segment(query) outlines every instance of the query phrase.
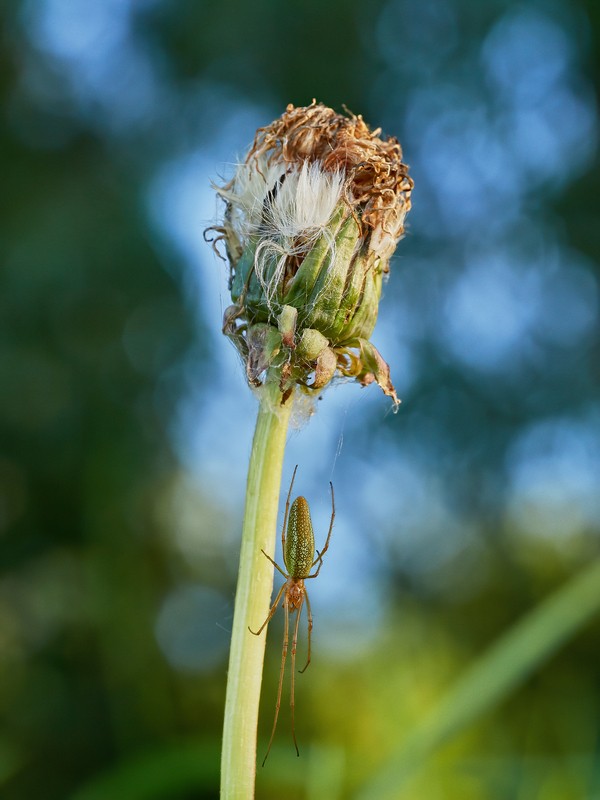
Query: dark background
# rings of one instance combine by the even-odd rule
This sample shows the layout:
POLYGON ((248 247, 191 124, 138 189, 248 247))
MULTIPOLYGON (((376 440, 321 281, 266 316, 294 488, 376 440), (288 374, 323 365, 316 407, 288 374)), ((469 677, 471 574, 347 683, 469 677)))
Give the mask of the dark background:
MULTIPOLYGON (((340 111, 344 105, 401 140, 416 185, 407 233, 392 267, 374 340, 388 361, 403 404, 395 416, 378 390, 342 384, 326 392, 313 417, 308 403, 296 413, 283 480, 299 462, 298 490, 310 498, 319 538, 327 531, 329 479, 336 485, 339 512, 328 558, 311 594, 315 621, 314 664, 297 682, 297 729, 303 758, 294 756, 285 699, 274 751, 259 777, 259 797, 346 798, 368 777, 432 706, 450 682, 513 622, 597 555, 600 525, 599 216, 598 110, 600 5, 590 2, 399 0, 205 3, 188 0, 5 0, 0 57, 2 194, 0 326, 0 795, 8 800, 216 797, 227 656, 244 488, 255 406, 232 348, 220 335, 221 310, 227 305, 225 269, 201 238, 219 210, 209 183, 227 176, 260 125, 314 97, 340 111)), ((597 622, 575 636, 508 699, 431 759, 398 798, 583 800, 600 794, 600 627, 597 622)), ((262 749, 271 730, 282 630, 274 622, 269 640, 259 735, 262 749)))

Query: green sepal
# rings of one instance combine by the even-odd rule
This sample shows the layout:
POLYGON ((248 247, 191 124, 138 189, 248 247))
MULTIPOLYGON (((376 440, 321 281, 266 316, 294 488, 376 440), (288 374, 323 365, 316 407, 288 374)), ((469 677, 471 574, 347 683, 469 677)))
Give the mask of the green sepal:
POLYGON ((335 338, 336 331, 334 325, 334 321, 342 303, 348 274, 353 264, 353 258, 360 235, 360 231, 354 218, 350 215, 344 223, 336 238, 335 247, 335 258, 329 269, 323 269, 319 275, 307 304, 307 314, 303 318, 303 324, 309 327, 319 329, 322 333, 330 338, 335 338))
POLYGON ((336 342, 346 338, 346 328, 352 320, 361 300, 364 290, 369 268, 369 262, 367 249, 363 246, 360 251, 354 259, 352 269, 343 296, 341 304, 335 318, 333 325, 334 333, 333 337, 336 342))
POLYGON ((326 270, 327 262, 330 258, 332 243, 341 226, 346 206, 340 205, 334 213, 326 231, 319 238, 308 254, 306 255, 294 277, 290 282, 282 299, 283 303, 296 307, 300 310, 304 308, 308 302, 316 282, 322 272, 326 270))
POLYGON ((241 299, 243 304, 247 294, 249 280, 254 267, 254 260, 256 247, 258 242, 256 237, 252 237, 235 266, 234 274, 231 289, 231 296, 233 301, 237 304, 241 299))
POLYGON ((367 339, 371 336, 377 320, 379 302, 382 284, 382 277, 379 262, 377 262, 367 270, 361 301, 352 318, 343 331, 343 342, 358 338, 367 339))
MULTIPOLYGON (((265 322, 270 321, 271 309, 268 305, 265 295, 263 284, 259 280, 256 271, 255 262, 253 262, 248 284, 248 289, 245 300, 245 305, 248 312, 248 317, 254 322, 265 322)), ((268 260, 263 276, 263 281, 268 285, 273 273, 276 263, 276 259, 272 256, 268 260)))
MULTIPOLYGON (((269 309, 267 305, 263 287, 257 276, 255 266, 256 252, 259 242, 259 238, 255 236, 250 239, 235 267, 235 271, 231 289, 231 294, 233 301, 243 308, 247 319, 254 322, 266 322, 269 318, 269 309)), ((276 265, 276 259, 272 257, 269 261, 264 279, 267 283, 276 265)))
POLYGON ((296 308, 285 304, 277 318, 277 326, 282 338, 283 344, 287 347, 294 348, 298 312, 296 308))

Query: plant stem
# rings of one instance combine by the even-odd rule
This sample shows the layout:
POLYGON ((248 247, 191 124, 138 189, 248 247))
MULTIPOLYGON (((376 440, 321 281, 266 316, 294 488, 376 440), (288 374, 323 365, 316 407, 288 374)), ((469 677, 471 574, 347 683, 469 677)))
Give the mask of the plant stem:
POLYGON ((260 391, 260 402, 247 479, 246 500, 227 683, 221 768, 221 800, 249 800, 254 797, 258 713, 266 637, 266 632, 258 636, 251 634, 247 627, 258 628, 268 614, 273 584, 273 568, 260 549, 274 557, 277 518, 285 442, 292 402, 291 397, 282 405, 278 374, 274 372, 260 391))

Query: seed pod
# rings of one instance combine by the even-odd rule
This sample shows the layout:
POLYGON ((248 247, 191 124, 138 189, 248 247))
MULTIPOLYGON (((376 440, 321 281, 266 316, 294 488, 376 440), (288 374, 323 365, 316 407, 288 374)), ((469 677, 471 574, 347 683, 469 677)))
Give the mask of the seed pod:
POLYGON ((380 130, 370 131, 360 116, 339 114, 315 101, 308 107, 288 107, 285 113, 270 125, 259 130, 244 162, 239 164, 231 182, 216 189, 227 205, 222 226, 212 228, 225 243, 231 274, 230 286, 233 305, 227 309, 224 331, 232 339, 246 363, 249 382, 256 384, 270 367, 279 366, 282 389, 289 393, 296 383, 307 391, 320 390, 336 375, 353 376, 364 385, 374 381, 398 404, 387 364, 369 341, 376 322, 383 278, 389 272, 389 259, 403 234, 413 185, 396 138, 381 139, 380 130))

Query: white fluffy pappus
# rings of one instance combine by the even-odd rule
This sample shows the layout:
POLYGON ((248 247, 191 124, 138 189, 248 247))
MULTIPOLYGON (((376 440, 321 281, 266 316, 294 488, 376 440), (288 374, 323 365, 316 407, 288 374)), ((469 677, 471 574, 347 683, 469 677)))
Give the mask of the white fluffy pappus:
MULTIPOLYGON (((303 162, 300 167, 290 167, 280 162, 268 165, 265 158, 240 164, 235 176, 232 189, 221 193, 231 204, 230 221, 242 243, 252 236, 258 236, 259 240, 255 256, 255 270, 268 302, 272 301, 285 271, 286 259, 291 256, 300 256, 308 252, 324 232, 327 236, 327 227, 342 196, 344 188, 344 173, 337 171, 332 173, 324 171, 319 163, 303 162)), ((331 236, 331 257, 334 258, 334 240, 331 236)))
POLYGON ((318 163, 309 164, 305 161, 299 170, 286 175, 271 203, 265 209, 266 225, 274 234, 289 237, 305 236, 312 231, 321 231, 329 222, 342 195, 344 176, 341 172, 325 173, 318 163))

